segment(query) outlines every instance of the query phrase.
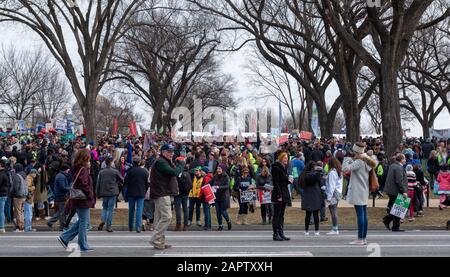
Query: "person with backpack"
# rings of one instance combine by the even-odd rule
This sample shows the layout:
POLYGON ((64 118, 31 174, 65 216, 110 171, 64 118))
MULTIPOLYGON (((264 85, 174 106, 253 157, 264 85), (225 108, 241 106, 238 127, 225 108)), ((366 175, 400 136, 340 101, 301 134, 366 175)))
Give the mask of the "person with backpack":
POLYGON ((24 171, 23 165, 19 164, 15 164, 15 172, 11 172, 12 177, 13 181, 12 186, 13 187, 12 194, 14 210, 14 214, 16 219, 16 232, 24 232, 24 212, 23 214, 25 200, 28 194, 28 187, 26 181, 26 175, 24 171))
POLYGON ((8 198, 10 191, 11 184, 10 183, 10 179, 8 175, 8 173, 6 169, 6 162, 3 158, 0 161, 0 233, 5 233, 5 215, 4 210, 5 208, 5 204, 8 198))
POLYGON ((55 222, 59 220, 60 224, 59 231, 62 232, 64 231, 65 221, 65 206, 68 196, 70 189, 71 177, 70 172, 71 166, 68 164, 63 164, 60 168, 60 172, 55 176, 54 181, 54 187, 55 205, 56 211, 52 218, 47 221, 47 225, 50 229, 55 222))
POLYGON ((230 208, 230 178, 226 172, 228 167, 224 164, 219 164, 216 170, 216 173, 213 178, 211 182, 211 186, 215 187, 215 197, 216 195, 215 205, 218 225, 218 231, 222 231, 223 229, 222 221, 222 217, 226 219, 228 230, 231 230, 232 226, 227 210, 230 208))
MULTIPOLYGON (((193 186, 189 171, 186 165, 180 177, 177 177, 179 191, 179 195, 174 197, 174 201, 176 216, 176 226, 175 231, 186 231, 188 227, 189 221, 189 211, 187 206, 189 197, 189 193, 193 186), (181 222, 181 216, 183 210, 183 228, 181 222)), ((181 156, 185 157, 185 154, 181 156)))

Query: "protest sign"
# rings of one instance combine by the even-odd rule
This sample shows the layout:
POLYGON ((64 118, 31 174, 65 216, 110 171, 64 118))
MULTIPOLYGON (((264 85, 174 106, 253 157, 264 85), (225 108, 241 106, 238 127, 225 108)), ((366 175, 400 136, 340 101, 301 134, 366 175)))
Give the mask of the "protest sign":
POLYGON ((406 198, 406 199, 400 194, 399 194, 396 199, 394 204, 390 212, 390 214, 391 214, 402 219, 404 219, 409 207, 411 200, 411 198, 406 198))

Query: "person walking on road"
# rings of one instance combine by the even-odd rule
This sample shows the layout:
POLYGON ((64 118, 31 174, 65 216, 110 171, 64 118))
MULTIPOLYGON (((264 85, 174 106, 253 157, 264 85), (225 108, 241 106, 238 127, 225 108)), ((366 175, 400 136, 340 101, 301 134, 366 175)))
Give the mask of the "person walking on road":
POLYGON ((150 197, 155 201, 155 231, 150 242, 154 247, 155 249, 160 250, 171 248, 171 245, 167 244, 165 238, 165 233, 168 228, 172 218, 171 203, 171 197, 177 196, 179 193, 177 179, 182 173, 185 166, 185 157, 178 157, 176 166, 172 160, 174 155, 174 147, 170 144, 164 144, 161 149, 161 156, 154 164, 151 170, 150 183, 150 197))
POLYGON ((406 158, 404 154, 397 154, 395 157, 395 161, 390 165, 387 177, 384 191, 389 197, 387 212, 388 214, 383 218, 383 222, 387 229, 391 231, 390 223, 393 222, 392 231, 395 232, 401 232, 404 231, 400 229, 400 218, 390 214, 392 208, 398 195, 398 194, 402 194, 405 199, 408 197, 408 181, 406 172, 403 166, 406 162, 406 158))
POLYGON ((369 172, 376 167, 376 161, 369 157, 365 152, 366 144, 358 141, 358 143, 354 144, 352 149, 355 153, 354 158, 346 157, 344 160, 342 170, 351 172, 350 178, 350 182, 347 194, 347 203, 354 205, 357 217, 358 231, 358 239, 349 243, 353 245, 366 245, 367 243, 366 239, 368 230, 368 225, 367 206, 369 195, 369 172))
POLYGON ((334 157, 332 157, 329 162, 329 172, 326 181, 326 199, 330 212, 332 220, 332 228, 331 232, 327 233, 327 235, 338 235, 339 233, 338 228, 338 224, 337 207, 340 200, 342 196, 343 178, 342 171, 342 166, 340 162, 334 157))
POLYGON ((89 247, 87 239, 87 232, 90 219, 90 209, 95 207, 93 181, 90 174, 90 161, 91 155, 89 149, 81 149, 76 154, 72 171, 72 176, 74 176, 73 187, 74 189, 78 189, 82 191, 87 198, 83 200, 77 199, 70 199, 68 204, 69 208, 76 209, 76 213, 78 217, 78 221, 67 230, 60 235, 57 239, 66 250, 70 242, 78 235, 78 244, 82 253, 92 252, 94 250, 89 247))
POLYGON ((59 220, 60 224, 59 231, 62 232, 64 231, 65 221, 65 206, 68 196, 70 189, 71 178, 70 171, 70 164, 63 164, 61 167, 61 171, 56 175, 55 180, 54 186, 55 204, 56 212, 51 219, 47 221, 47 225, 51 228, 55 222, 59 220))
POLYGON ((272 171, 272 184, 273 182, 272 200, 271 198, 274 208, 274 212, 272 224, 273 230, 273 240, 276 241, 290 240, 290 238, 284 236, 284 217, 286 206, 291 203, 291 197, 289 191, 289 185, 293 183, 293 178, 289 181, 288 170, 288 155, 285 151, 278 154, 277 161, 273 164, 272 171))
POLYGON ((133 224, 136 232, 139 233, 142 231, 142 217, 145 195, 148 188, 149 173, 146 169, 142 168, 140 164, 141 160, 138 156, 133 159, 133 167, 129 169, 125 177, 124 182, 123 190, 126 191, 126 200, 128 200, 129 212, 128 223, 129 231, 132 232, 133 230, 133 224))
POLYGON ((98 177, 96 190, 96 194, 98 198, 102 198, 103 202, 102 204, 103 208, 102 211, 101 222, 98 227, 98 231, 102 231, 105 224, 107 232, 113 232, 112 225, 115 204, 120 191, 119 187, 123 185, 124 181, 122 176, 119 171, 112 167, 113 165, 113 157, 108 157, 105 161, 106 167, 100 171, 98 177))

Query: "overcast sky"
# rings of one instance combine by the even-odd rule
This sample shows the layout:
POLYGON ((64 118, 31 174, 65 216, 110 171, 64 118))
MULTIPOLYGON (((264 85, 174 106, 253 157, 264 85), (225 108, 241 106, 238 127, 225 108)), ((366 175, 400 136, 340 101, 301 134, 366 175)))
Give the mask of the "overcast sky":
MULTIPOLYGON (((255 105, 255 102, 250 100, 251 96, 255 95, 257 91, 252 85, 246 67, 249 63, 247 49, 227 55, 221 59, 224 73, 229 73, 234 77, 236 84, 236 96, 243 100, 240 104, 240 109, 266 104, 269 106, 278 106, 275 99, 271 99, 267 101, 262 101, 255 105)), ((12 25, 6 26, 0 26, 0 46, 7 47, 12 44, 21 49, 29 49, 41 47, 44 51, 47 51, 39 37, 32 32, 20 27, 12 29, 12 25)), ((435 120, 435 129, 441 129, 450 128, 450 116, 446 110, 435 120)), ((418 121, 408 124, 404 124, 404 129, 412 129, 408 136, 421 136, 422 130, 418 121)), ((337 86, 334 84, 329 87, 327 94, 327 98, 332 103, 339 93, 337 86)), ((151 115, 143 110, 148 110, 143 103, 139 103, 137 110, 145 115, 146 123, 150 125, 151 115)), ((75 58, 76 52, 75 43, 67 44, 73 52, 75 58)), ((368 118, 364 114, 362 120, 363 124, 367 124, 368 118)), ((76 100, 72 98, 72 104, 76 100)))

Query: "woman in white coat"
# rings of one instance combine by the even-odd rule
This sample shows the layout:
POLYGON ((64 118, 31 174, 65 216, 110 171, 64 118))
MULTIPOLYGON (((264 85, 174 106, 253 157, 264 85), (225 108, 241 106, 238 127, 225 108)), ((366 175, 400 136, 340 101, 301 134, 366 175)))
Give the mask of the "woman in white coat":
POLYGON ((358 229, 358 239, 350 243, 353 245, 363 245, 368 244, 366 240, 368 228, 367 206, 369 195, 369 171, 376 167, 376 162, 365 153, 366 144, 359 142, 353 145, 353 150, 356 154, 352 159, 348 157, 344 159, 342 170, 351 172, 347 198, 348 203, 354 205, 357 217, 358 229))

